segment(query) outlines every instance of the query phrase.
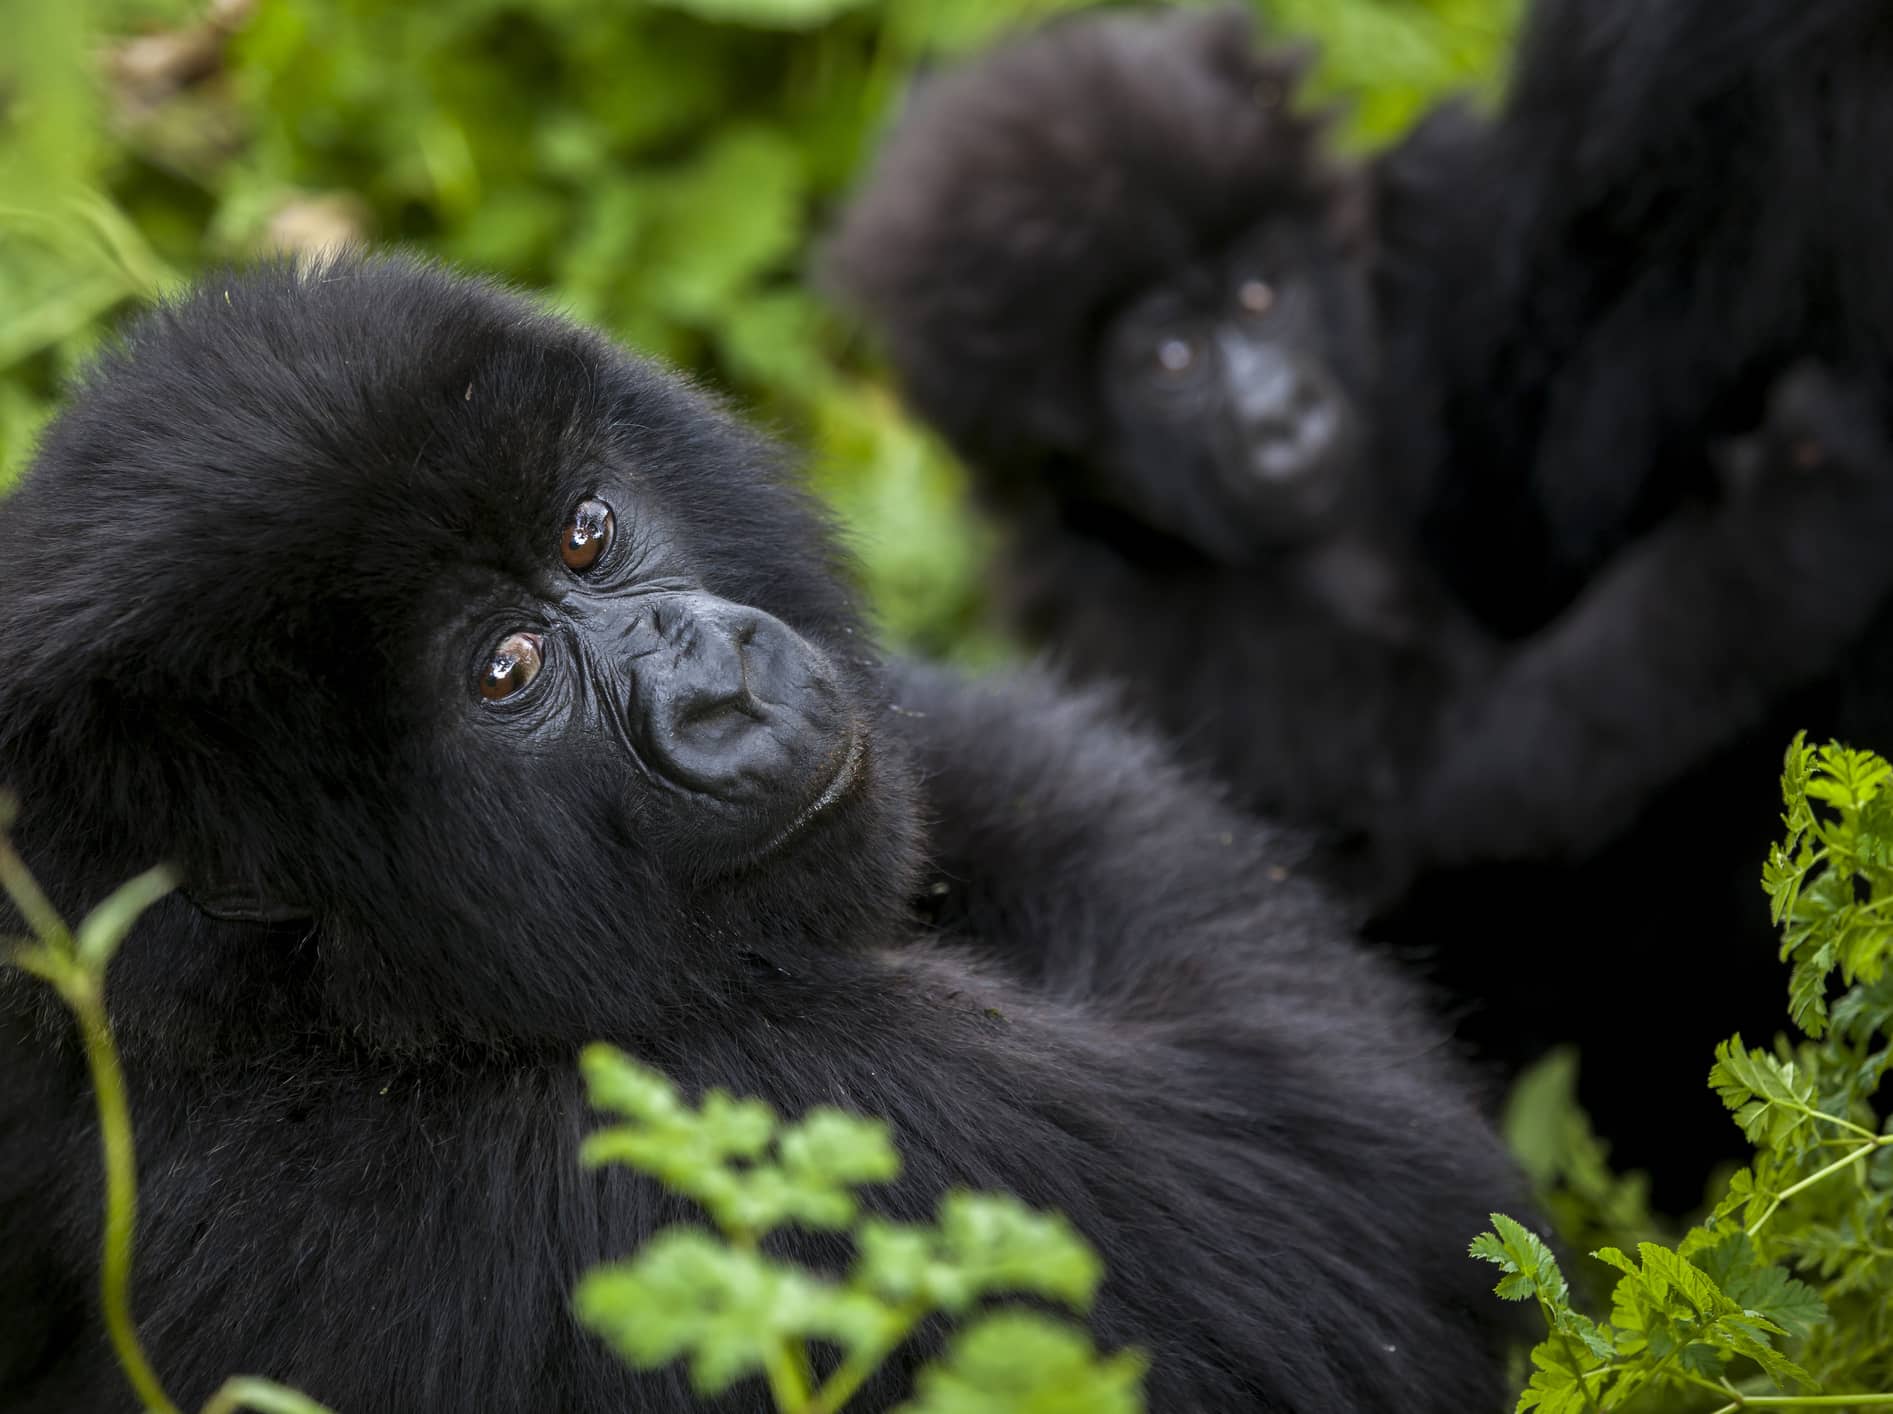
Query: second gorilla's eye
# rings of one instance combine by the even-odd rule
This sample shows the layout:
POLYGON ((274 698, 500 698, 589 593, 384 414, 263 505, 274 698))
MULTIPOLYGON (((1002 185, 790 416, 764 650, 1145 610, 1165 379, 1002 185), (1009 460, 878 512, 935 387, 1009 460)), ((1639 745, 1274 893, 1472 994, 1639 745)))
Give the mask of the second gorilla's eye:
POLYGON ((1164 339, 1156 346, 1155 356, 1158 366, 1164 373, 1173 375, 1188 372, 1196 362, 1197 355, 1195 347, 1189 339, 1172 335, 1164 339))
POLYGON ((561 546, 561 556, 565 564, 575 572, 585 572, 598 561, 610 544, 614 530, 614 519, 611 509, 601 501, 589 498, 576 507, 564 530, 561 546))
POLYGON ((1273 306, 1276 299, 1275 291, 1268 283, 1258 278, 1251 277, 1243 281, 1237 289, 1237 301, 1244 310, 1253 315, 1265 315, 1273 306))
POLYGON ((539 635, 521 632, 509 635, 495 649, 480 678, 480 692, 489 701, 501 700, 512 696, 526 687, 538 674, 543 664, 543 641, 539 635))

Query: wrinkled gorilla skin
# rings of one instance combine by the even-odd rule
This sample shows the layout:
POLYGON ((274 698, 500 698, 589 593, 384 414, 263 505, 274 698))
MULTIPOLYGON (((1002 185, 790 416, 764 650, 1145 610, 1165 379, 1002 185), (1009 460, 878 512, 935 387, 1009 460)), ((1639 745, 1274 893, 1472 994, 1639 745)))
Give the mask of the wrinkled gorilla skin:
MULTIPOLYGON (((1865 367, 1886 323, 1853 321, 1777 278, 1785 266, 1805 283, 1835 234, 1805 201, 1722 223, 1720 191, 1698 174, 1741 169, 1741 192, 1790 176, 1822 190, 1884 144, 1864 141, 1880 110, 1855 77, 1821 100, 1785 59, 1886 25, 1860 5, 1540 5, 1510 108, 1492 126, 1447 107, 1364 172, 1340 171, 1289 100, 1299 61, 1259 52, 1239 11, 1068 20, 922 86, 826 254, 828 280, 881 334, 911 401, 959 450, 1008 535, 998 574, 1012 625, 1088 678, 1108 679, 1255 809, 1368 840, 1364 876, 1349 845, 1326 856, 1376 892, 1380 933, 1418 954, 1473 1008, 1462 1029, 1484 1054, 1516 1063, 1556 1039, 1616 1041, 1627 973, 1573 965, 1635 920, 1636 986, 1696 998, 1703 1025, 1617 1067, 1595 1046, 1587 1095, 1632 1163, 1688 1155, 1672 1203, 1694 1200, 1692 1164, 1738 1138, 1699 1079, 1713 1041, 1737 1025, 1765 1032, 1779 1023, 1779 979, 1755 882, 1773 820, 1772 785, 1796 707, 1857 640, 1893 585, 1886 445, 1865 367), (1156 432, 1123 393, 1114 351, 1153 299, 1172 311, 1197 287, 1240 289, 1231 261, 1247 240, 1285 225, 1303 233, 1294 259, 1262 274, 1333 292, 1356 268, 1367 310, 1330 293, 1316 331, 1279 335, 1334 370, 1367 421, 1348 492, 1319 533, 1286 539, 1278 509, 1238 495, 1214 429, 1238 421, 1250 364, 1222 358, 1226 389, 1156 432), (1551 533, 1613 504, 1612 480, 1665 479, 1695 469, 1577 565, 1551 533), (1772 301, 1779 333, 1748 350, 1742 379, 1705 377, 1772 301), (1719 445, 1759 424, 1760 478, 1719 474, 1719 445), (1751 130, 1760 88, 1786 113, 1766 145, 1730 145, 1715 123, 1751 130), (1678 266, 1655 294, 1636 282, 1645 260, 1678 266), (1735 256, 1759 232, 1781 257, 1745 266, 1735 256), (1814 142, 1829 107, 1856 148, 1814 142), (1674 1106, 1649 1100, 1651 1070, 1675 1077, 1674 1106), (1812 143, 1826 155, 1810 178, 1788 158, 1812 143), (1718 939, 1715 982, 1701 980, 1705 930, 1718 939), (1840 378, 1790 367, 1807 354, 1842 370, 1840 378), (1708 283, 1696 302, 1675 295, 1687 274, 1708 283), (1796 459, 1810 442, 1827 453, 1811 473, 1796 459), (1670 320, 1646 349, 1641 329, 1654 315, 1670 320), (1688 66, 1674 106, 1663 75, 1688 66)), ((1869 296, 1887 277, 1851 264, 1869 296)), ((1226 348, 1230 318, 1201 347, 1226 348)))
MULTIPOLYGON (((341 1410, 694 1410, 680 1373, 630 1374, 574 1324, 566 1303, 577 1274, 689 1213, 637 1176, 582 1172, 575 1151, 590 1123, 573 1063, 582 1042, 613 1040, 683 1083, 759 1094, 787 1114, 828 1102, 892 1120, 906 1174, 869 1200, 880 1213, 919 1218, 949 1186, 1006 1190, 1069 1213, 1110 1266, 1094 1322, 1102 1340, 1149 1348, 1151 1408, 1186 1410, 1499 1409, 1500 1307, 1463 1249, 1513 1184, 1408 983, 1361 951, 1298 869, 1305 847, 1233 813, 1101 704, 1028 676, 983 688, 875 661, 827 528, 766 446, 674 380, 499 290, 403 260, 351 259, 311 273, 272 269, 211 282, 144 320, 92 370, 0 515, 0 775, 21 797, 20 848, 69 915, 157 859, 173 861, 185 883, 141 920, 112 968, 109 1002, 123 1048, 143 1182, 134 1304, 173 1395, 192 1407, 232 1370, 282 1379, 341 1410)), ((96 1307, 98 1152, 80 1046, 41 985, 9 973, 0 987, 0 1403, 19 1414, 127 1409, 96 1307)), ((932 1337, 898 1356, 862 1403, 887 1408, 932 1337)), ((825 1266, 834 1241, 798 1233, 784 1249, 825 1266)), ((765 1410, 753 1381, 713 1407, 765 1410)))

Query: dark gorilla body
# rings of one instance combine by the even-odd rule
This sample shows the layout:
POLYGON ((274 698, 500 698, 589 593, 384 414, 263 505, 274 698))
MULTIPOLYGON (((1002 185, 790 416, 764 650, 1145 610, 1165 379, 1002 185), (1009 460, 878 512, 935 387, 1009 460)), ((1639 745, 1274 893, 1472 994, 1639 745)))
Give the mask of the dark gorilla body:
MULTIPOLYGON (((1446 109, 1366 172, 1339 171, 1321 153, 1321 126, 1287 109, 1299 62, 1257 54, 1240 13, 1092 17, 1060 25, 923 88, 829 251, 831 280, 882 332, 912 400, 966 458, 1010 535, 1001 569, 1006 610, 1028 640, 1057 649, 1082 676, 1124 681, 1132 700, 1261 809, 1330 830, 1329 866, 1375 891, 1382 935, 1429 953, 1438 976, 1476 1005, 1463 1029, 1485 1054, 1516 1062, 1556 1039, 1612 1040, 1628 984, 1617 968, 1545 968, 1624 933, 1624 909, 1640 910, 1636 985, 1698 996, 1705 1025, 1658 1057, 1642 1045, 1623 1071, 1594 1056, 1586 1095, 1632 1162, 1715 1151, 1737 1137, 1699 1080, 1717 1036, 1779 1024, 1779 982, 1755 880, 1766 844, 1773 765, 1793 729, 1768 714, 1838 662, 1893 586, 1891 459, 1857 376, 1861 350, 1831 340, 1779 339, 1721 416, 1673 417, 1662 449, 1635 444, 1651 418, 1627 404, 1623 444, 1654 478, 1678 461, 1703 469, 1700 500, 1638 523, 1570 577, 1536 523, 1516 473, 1533 406, 1568 376, 1551 356, 1600 255, 1562 199, 1593 118, 1636 166, 1639 140, 1589 95, 1570 117, 1575 25, 1604 6, 1541 5, 1515 109, 1492 128, 1446 109), (1705 992, 1704 918, 1751 943, 1718 950, 1705 992), (1651 1064, 1675 1077, 1676 1107, 1648 1100, 1651 1064), (1789 364, 1809 352, 1849 369, 1847 381, 1789 364), (1711 458, 1727 437, 1761 423, 1736 457, 1711 458), (1738 771, 1725 754, 1758 739, 1767 752, 1738 771)), ((1659 73, 1704 57, 1721 82, 1804 22, 1752 11, 1713 45, 1670 5, 1605 47, 1655 106, 1659 73)), ((1651 368, 1631 327, 1599 334, 1598 379, 1636 381, 1644 404, 1685 369, 1689 342, 1722 343, 1711 308, 1664 335, 1676 368, 1651 368)), ((1589 464, 1601 480, 1628 474, 1606 392, 1554 458, 1575 505, 1589 464)), ((1653 207, 1666 180, 1709 237, 1684 146, 1641 187, 1653 207)), ((1633 269, 1645 252, 1628 238, 1601 265, 1633 269)), ((1686 262, 1697 249, 1680 236, 1661 248, 1686 262)), ((1667 1200, 1691 1201, 1687 1166, 1667 1200)))
MULTIPOLYGON (((1464 1100, 1409 987, 1358 950, 1313 888, 1292 878, 1296 842, 1223 811, 1149 742, 1032 677, 985 690, 874 662, 823 525, 763 445, 669 379, 498 291, 404 262, 353 261, 307 275, 273 270, 205 288, 147 320, 95 370, 0 513, 0 777, 21 794, 20 846, 61 907, 75 913, 154 858, 175 860, 186 883, 144 917, 113 967, 110 1004, 124 1050, 143 1177, 136 1307, 158 1367, 188 1405, 237 1369, 286 1380, 342 1410, 650 1410, 695 1408, 677 1372, 633 1376, 575 1327, 566 1306, 575 1275, 688 1212, 632 1175, 582 1173, 575 1152, 588 1123, 573 1058, 585 1040, 615 1040, 694 1088, 722 1084, 796 1113, 820 1101, 889 1117, 907 1168, 875 1206, 918 1216, 950 1185, 1004 1189, 1068 1212, 1108 1259, 1098 1333, 1151 1348, 1153 1409, 1496 1409, 1498 1308, 1462 1250, 1490 1207, 1513 1202, 1504 1161, 1464 1100)), ((0 1402, 22 1414, 125 1408, 95 1306, 97 1149, 80 1049, 38 984, 0 980, 0 1402)), ((910 1369, 898 1361, 863 1407, 891 1403, 910 1369)), ((786 1246, 819 1265, 833 1244, 799 1236, 786 1246)), ((765 1408, 753 1384, 716 1407, 765 1408)))

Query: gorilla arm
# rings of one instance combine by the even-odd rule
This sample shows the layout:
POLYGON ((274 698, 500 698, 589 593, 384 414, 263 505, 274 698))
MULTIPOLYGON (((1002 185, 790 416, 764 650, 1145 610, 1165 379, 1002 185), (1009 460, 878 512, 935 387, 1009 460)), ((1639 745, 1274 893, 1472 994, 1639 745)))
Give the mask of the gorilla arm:
POLYGON ((1414 866, 1581 854, 1621 828, 1655 792, 1758 723, 1783 695, 1820 674, 1858 636, 1893 585, 1893 457, 1869 405, 1820 374, 1801 371, 1778 385, 1767 428, 1741 451, 1750 481, 1714 510, 1679 515, 1620 554, 1561 618, 1519 647, 1493 678, 1448 716, 1433 770, 1389 829, 1398 861, 1414 866))

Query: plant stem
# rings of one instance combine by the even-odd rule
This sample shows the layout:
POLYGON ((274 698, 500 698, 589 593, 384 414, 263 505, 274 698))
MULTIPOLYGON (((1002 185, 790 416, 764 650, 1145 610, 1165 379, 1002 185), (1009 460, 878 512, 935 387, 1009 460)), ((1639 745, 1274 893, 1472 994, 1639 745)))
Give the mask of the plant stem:
POLYGON ((1774 1197, 1765 1211, 1745 1231, 1751 1239, 1763 1227, 1786 1200, 1829 1177, 1862 1161, 1878 1149, 1893 1144, 1893 1135, 1877 1136, 1870 1142, 1863 1142, 1851 1152, 1785 1189, 1774 1197))
POLYGON ((882 1339, 851 1354, 820 1388, 808 1414, 838 1414, 886 1359, 909 1335, 929 1309, 924 1303, 912 1303, 897 1310, 882 1339))
POLYGON ((773 1399, 781 1414, 804 1414, 811 1409, 809 1383, 804 1371, 807 1361, 793 1341, 785 1340, 776 1345, 765 1357, 765 1368, 773 1399))
POLYGON ((10 843, 0 839, 0 884, 19 910, 29 930, 42 946, 68 956, 72 950, 71 933, 10 843))
POLYGON ((1584 1401, 1584 1407, 1592 1414, 1601 1414, 1596 1398, 1587 1382, 1590 1374, 1603 1373, 1599 1371, 1584 1372, 1581 1361, 1568 1333, 1558 1326, 1555 1311, 1541 1292, 1538 1297, 1541 1314, 1548 1326, 1556 1335, 1572 1370, 1578 1372, 1578 1385, 1584 1401))
MULTIPOLYGON (((1802 1396, 1794 1395, 1771 1396, 1759 1395, 1745 1396, 1738 1394, 1733 1401, 1716 1410, 1713 1414, 1737 1414, 1741 1409, 1756 1408, 1818 1408, 1841 1409, 1876 1407, 1893 1407, 1893 1393, 1855 1394, 1802 1396)), ((1721 1390, 1705 1381, 1697 1381, 1708 1388, 1721 1390)))
POLYGON ((176 1408, 164 1390, 141 1345, 131 1307, 131 1276, 137 1205, 134 1141, 123 1076, 106 1017, 98 978, 75 970, 61 979, 59 989, 77 1019, 83 1038, 94 1088, 106 1174, 106 1192, 101 1284, 103 1313, 115 1352, 140 1401, 151 1414, 176 1414, 176 1408))
POLYGON ((260 1378, 239 1376, 230 1378, 203 1407, 201 1414, 234 1414, 243 1408, 262 1414, 334 1414, 327 1407, 290 1388, 260 1378))

